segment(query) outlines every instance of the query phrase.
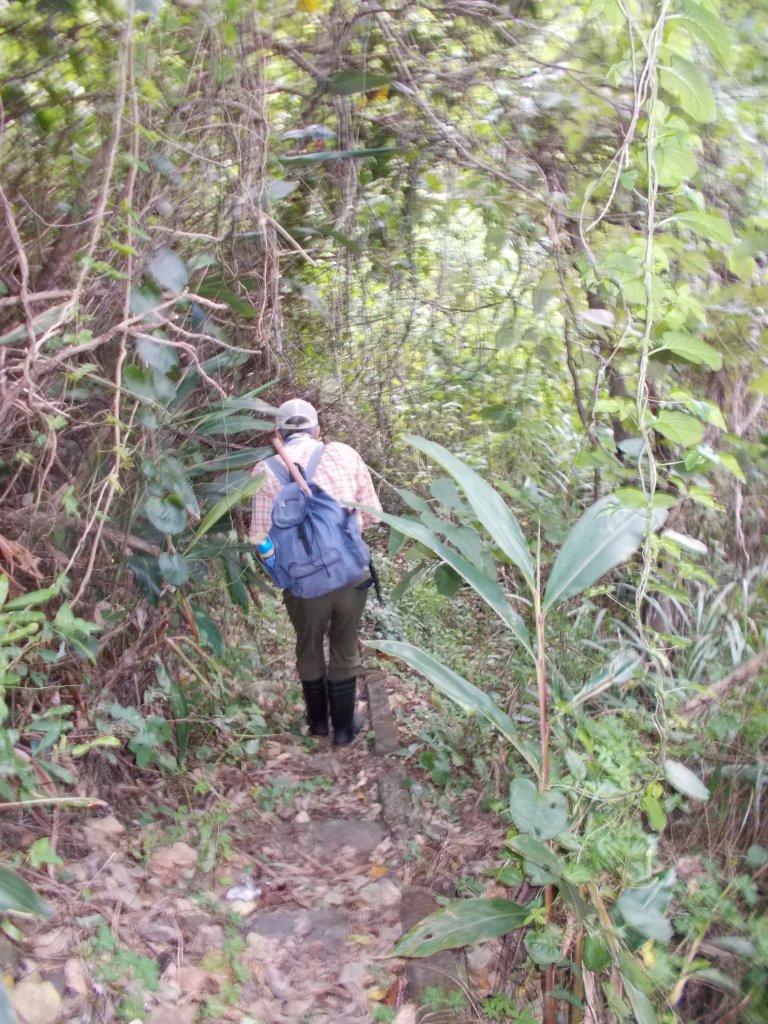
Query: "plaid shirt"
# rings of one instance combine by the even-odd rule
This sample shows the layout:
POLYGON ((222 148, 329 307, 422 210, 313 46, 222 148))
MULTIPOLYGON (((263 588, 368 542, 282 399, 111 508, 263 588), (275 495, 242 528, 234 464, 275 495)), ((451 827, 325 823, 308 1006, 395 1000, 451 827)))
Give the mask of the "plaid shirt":
MULTIPOLYGON (((359 454, 352 448, 340 442, 326 443, 326 450, 321 458, 314 477, 314 482, 340 502, 358 502, 375 509, 382 510, 373 486, 369 471, 359 454)), ((250 539, 254 543, 259 536, 267 533, 271 525, 272 507, 282 485, 265 462, 257 466, 254 475, 264 474, 265 480, 262 488, 253 496, 250 531, 250 539)), ((304 469, 312 454, 320 443, 306 434, 297 434, 289 438, 285 444, 290 458, 304 469)), ((357 509, 354 514, 360 516, 362 530, 379 522, 378 516, 357 509)))

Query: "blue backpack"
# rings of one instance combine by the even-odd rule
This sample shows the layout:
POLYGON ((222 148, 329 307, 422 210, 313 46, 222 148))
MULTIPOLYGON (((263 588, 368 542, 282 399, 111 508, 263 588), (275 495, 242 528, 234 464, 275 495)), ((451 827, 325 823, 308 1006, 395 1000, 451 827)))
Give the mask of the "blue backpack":
POLYGON ((359 521, 353 510, 342 507, 338 501, 312 481, 314 474, 326 447, 321 444, 312 455, 303 473, 312 495, 307 495, 293 479, 280 457, 273 457, 267 464, 283 486, 274 501, 269 535, 275 547, 275 562, 270 571, 275 584, 300 598, 319 597, 359 580, 368 571, 370 552, 361 535, 359 521))

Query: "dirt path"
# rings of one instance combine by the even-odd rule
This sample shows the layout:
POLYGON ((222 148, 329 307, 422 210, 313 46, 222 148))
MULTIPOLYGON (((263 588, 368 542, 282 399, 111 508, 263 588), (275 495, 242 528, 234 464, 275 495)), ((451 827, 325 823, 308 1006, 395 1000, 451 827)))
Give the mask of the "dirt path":
MULTIPOLYGON (((210 772, 187 776, 188 803, 171 801, 163 783, 123 796, 117 813, 85 822, 77 842, 65 861, 41 887, 56 909, 52 920, 25 928, 24 942, 4 947, 13 1001, 21 1023, 148 1021, 152 1024, 192 1024, 196 1021, 232 1021, 249 1024, 411 1021, 415 1007, 405 1003, 405 964, 387 956, 401 932, 401 900, 405 886, 427 881, 451 835, 461 848, 460 828, 434 816, 430 863, 425 852, 430 843, 408 817, 414 806, 403 782, 402 757, 378 753, 364 736, 340 751, 324 743, 309 751, 300 736, 286 734, 267 741, 260 762, 245 771, 222 765, 210 772)), ((392 740, 379 717, 379 740, 391 749, 392 740)), ((382 713, 381 685, 372 705, 374 719, 382 713)), ((476 835, 464 851, 477 852, 484 839, 476 835)))

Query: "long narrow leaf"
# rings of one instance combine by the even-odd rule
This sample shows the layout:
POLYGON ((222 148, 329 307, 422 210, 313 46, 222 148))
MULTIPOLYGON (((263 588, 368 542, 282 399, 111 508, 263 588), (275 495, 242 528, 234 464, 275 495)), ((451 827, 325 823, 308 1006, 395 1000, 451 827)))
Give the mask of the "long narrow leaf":
MULTIPOLYGON (((543 600, 543 609, 547 610, 589 587, 609 571, 633 555, 643 542, 649 526, 649 518, 646 509, 626 508, 612 495, 608 495, 591 507, 574 526, 559 553, 550 574, 543 600)), ((656 529, 662 524, 667 514, 665 510, 657 509, 651 512, 651 528, 656 529)))
POLYGON ((218 501, 209 511, 204 518, 195 536, 193 543, 199 541, 211 528, 220 519, 236 505, 255 494, 262 486, 264 481, 263 474, 250 478, 239 487, 231 491, 218 501))
POLYGON ((460 901, 437 911, 421 921, 400 939, 392 951, 392 955, 406 957, 425 957, 442 950, 476 944, 500 936, 524 926, 531 912, 531 905, 519 905, 513 901, 497 898, 474 898, 460 901))
POLYGON ((382 520, 404 535, 419 542, 433 552, 460 575, 492 609, 501 619, 520 643, 531 653, 526 626, 520 616, 509 604, 499 584, 487 576, 478 568, 441 542, 435 534, 421 523, 405 517, 395 516, 377 511, 376 515, 382 520))
POLYGON ((536 753, 517 734, 516 727, 508 715, 498 708, 488 695, 473 684, 422 650, 408 643, 381 640, 367 642, 367 646, 401 659, 432 682, 439 690, 466 710, 476 712, 486 718, 514 748, 539 777, 540 767, 536 753))
POLYGON ((518 522, 497 491, 483 478, 454 455, 439 444, 411 434, 406 440, 440 465, 451 475, 464 492, 478 518, 493 540, 507 557, 521 572, 531 591, 535 590, 535 575, 530 552, 518 522))

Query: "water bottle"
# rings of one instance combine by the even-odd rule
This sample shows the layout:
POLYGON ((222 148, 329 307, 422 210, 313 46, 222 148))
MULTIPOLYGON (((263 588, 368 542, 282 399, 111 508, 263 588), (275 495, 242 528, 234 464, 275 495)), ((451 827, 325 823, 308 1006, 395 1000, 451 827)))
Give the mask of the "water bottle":
POLYGON ((257 539, 255 546, 260 559, 265 566, 270 570, 274 567, 276 559, 276 553, 274 545, 268 534, 265 534, 257 539))

